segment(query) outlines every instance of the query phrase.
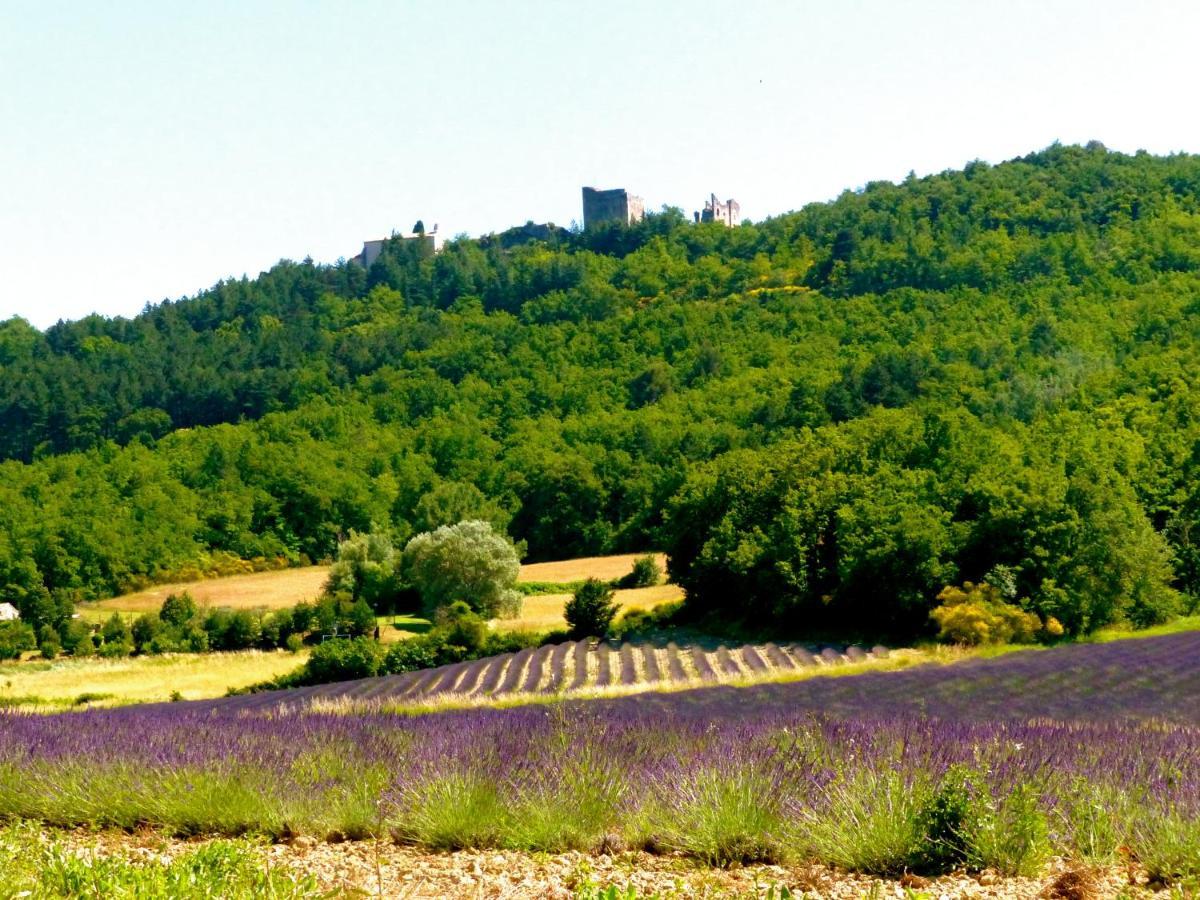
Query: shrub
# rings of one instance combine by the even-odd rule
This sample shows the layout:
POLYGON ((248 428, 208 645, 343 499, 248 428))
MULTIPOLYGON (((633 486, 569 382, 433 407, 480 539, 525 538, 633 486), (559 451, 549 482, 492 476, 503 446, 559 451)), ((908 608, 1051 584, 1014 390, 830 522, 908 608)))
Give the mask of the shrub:
POLYGON ((975 821, 971 831, 971 863, 977 868, 992 868, 1007 876, 1035 876, 1050 856, 1049 829, 1045 814, 1040 807, 1034 788, 1028 784, 1021 784, 1000 801, 985 801, 974 817, 975 821))
POLYGON ((162 619, 147 613, 139 617, 133 624, 131 631, 132 638, 137 652, 144 653, 151 652, 151 645, 162 630, 163 626, 162 619))
POLYGON ((134 644, 130 627, 118 613, 114 613, 105 623, 101 630, 102 643, 101 654, 108 658, 127 656, 132 652, 134 644))
POLYGON ((301 675, 303 683, 316 684, 370 677, 378 673, 381 661, 381 651, 377 642, 364 638, 349 639, 335 639, 324 642, 315 648, 305 665, 301 675))
POLYGON ((939 639, 969 645, 1030 642, 1042 629, 1042 622, 1035 614, 1027 612, 1014 605, 1003 602, 1000 591, 985 583, 965 582, 962 587, 947 586, 937 595, 942 604, 931 612, 931 618, 939 625, 939 639))
POLYGON ((440 625, 443 632, 441 636, 446 644, 462 648, 470 654, 477 653, 485 644, 488 633, 487 623, 465 603, 457 600, 443 613, 440 625))
POLYGON ((680 600, 657 605, 652 609, 628 609, 615 624, 612 630, 613 635, 623 639, 657 630, 672 623, 684 608, 684 602, 680 600))
POLYGON ((576 638, 607 636, 619 608, 614 599, 614 591, 611 586, 594 578, 590 578, 574 592, 565 607, 564 616, 570 628, 571 635, 576 638))
POLYGON ((95 644, 89 626, 81 620, 69 620, 60 631, 60 638, 64 651, 72 656, 89 656, 95 649, 95 644))
POLYGON ((623 589, 628 588, 637 588, 653 586, 658 584, 662 576, 662 570, 654 556, 648 554, 635 560, 632 571, 618 581, 616 586, 623 589))
POLYGON ((159 612, 159 618, 169 626, 182 627, 196 617, 198 610, 197 604, 190 594, 185 591, 181 594, 171 594, 164 601, 159 612))
POLYGON ((967 771, 960 768, 951 768, 918 816, 919 840, 912 857, 911 866, 915 871, 931 874, 944 874, 968 861, 970 853, 970 827, 974 802, 974 787, 967 771))
POLYGON ((382 674, 401 674, 407 672, 436 667, 443 648, 439 641, 430 639, 430 635, 423 635, 399 642, 389 647, 382 661, 380 670, 382 674))

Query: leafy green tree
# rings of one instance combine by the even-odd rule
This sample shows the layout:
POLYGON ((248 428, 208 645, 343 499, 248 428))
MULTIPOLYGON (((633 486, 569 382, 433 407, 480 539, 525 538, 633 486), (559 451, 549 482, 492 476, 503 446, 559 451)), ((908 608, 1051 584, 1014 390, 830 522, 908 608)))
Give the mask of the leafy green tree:
POLYGON ((469 520, 418 535, 409 541, 404 551, 404 564, 408 577, 419 593, 427 611, 434 615, 457 600, 465 601, 472 610, 487 618, 516 616, 520 611, 521 595, 513 588, 521 567, 516 550, 506 536, 495 532, 489 523, 479 520, 469 520))
POLYGON ((159 619, 168 626, 181 629, 198 616, 198 605, 187 591, 180 594, 171 594, 164 601, 159 612, 159 619))
POLYGON ((150 646, 164 626, 160 618, 147 613, 140 616, 135 620, 131 628, 131 635, 136 651, 140 653, 149 652, 150 646))
POLYGON ((374 530, 366 535, 351 531, 350 537, 338 545, 338 559, 331 568, 324 590, 328 595, 366 603, 370 609, 385 611, 392 609, 400 588, 396 568, 401 560, 388 535, 374 530))
POLYGON ((23 651, 34 649, 37 645, 35 636, 31 627, 26 623, 18 621, 0 622, 0 660, 18 659, 23 651))
POLYGON ((118 656, 128 656, 134 650, 134 641, 130 627, 119 613, 114 613, 104 624, 101 629, 101 650, 102 654, 109 657, 118 656))
POLYGON ((606 637, 611 629, 612 623, 619 609, 612 586, 595 578, 589 578, 575 590, 571 598, 565 606, 564 615, 573 638, 578 639, 586 637, 606 637))

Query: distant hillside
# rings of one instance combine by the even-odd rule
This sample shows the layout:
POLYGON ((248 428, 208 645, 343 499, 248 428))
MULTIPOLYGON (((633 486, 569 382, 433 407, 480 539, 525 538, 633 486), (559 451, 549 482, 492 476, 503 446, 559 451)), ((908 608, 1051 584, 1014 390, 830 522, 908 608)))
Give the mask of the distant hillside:
POLYGON ((223 283, 194 298, 150 308, 134 320, 91 318, 38 332, 17 319, 0 328, 0 528, 0 599, 99 597, 234 557, 327 558, 347 530, 389 525, 398 537, 465 515, 484 516, 527 542, 533 559, 666 547, 695 608, 720 612, 735 597, 740 613, 833 624, 870 617, 886 630, 921 630, 940 587, 1002 570, 1030 607, 1082 632, 1119 617, 1152 622, 1189 603, 1200 584, 1196 539, 1200 502, 1197 371, 1200 278, 1200 156, 1125 156, 1092 146, 1051 148, 1016 161, 866 188, 764 223, 728 229, 662 213, 634 227, 554 234, 550 243, 501 236, 452 242, 436 256, 397 240, 371 269, 284 262, 255 280, 223 283))

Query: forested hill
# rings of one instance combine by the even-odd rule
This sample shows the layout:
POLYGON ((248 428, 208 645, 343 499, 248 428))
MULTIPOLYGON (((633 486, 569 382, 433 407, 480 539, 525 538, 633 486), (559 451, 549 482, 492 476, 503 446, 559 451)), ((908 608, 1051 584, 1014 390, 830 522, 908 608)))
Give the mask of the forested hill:
POLYGON ((939 589, 1003 568, 1024 603, 1080 632, 1121 616, 1149 622, 1187 604, 1200 587, 1196 549, 1200 454, 1200 156, 1125 156, 1095 146, 1051 148, 1017 161, 868 187, 776 219, 731 230, 665 212, 637 225, 525 240, 523 232, 452 242, 436 257, 394 240, 374 267, 283 262, 257 279, 222 283, 196 297, 150 308, 134 320, 90 318, 39 332, 17 318, 0 326, 0 601, 32 594, 93 597, 236 557, 326 558, 348 529, 391 528, 396 537, 469 514, 491 518, 541 557, 665 546, 695 605, 835 621, 871 616, 894 629, 922 628, 939 589))

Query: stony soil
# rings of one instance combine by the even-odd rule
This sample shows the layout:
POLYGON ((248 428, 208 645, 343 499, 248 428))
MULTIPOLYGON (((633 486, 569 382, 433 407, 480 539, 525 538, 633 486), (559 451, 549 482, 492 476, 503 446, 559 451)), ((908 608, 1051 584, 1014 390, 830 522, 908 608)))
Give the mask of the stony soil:
MULTIPOLYGON (((1039 898, 1068 900, 1165 895, 1166 889, 1154 890, 1134 866, 1087 871, 1056 860, 1041 878, 1003 878, 991 872, 926 879, 910 876, 895 880, 881 880, 818 867, 758 865, 716 870, 685 858, 634 852, 600 855, 577 853, 549 854, 497 851, 427 852, 382 841, 323 843, 301 838, 294 843, 261 847, 264 864, 314 876, 331 896, 415 898, 574 898, 596 887, 636 888, 636 898, 759 898, 786 885, 795 896, 857 900, 864 898, 1039 898)), ((59 838, 81 854, 119 855, 131 858, 168 859, 196 845, 147 832, 137 834, 66 832, 59 838)))

